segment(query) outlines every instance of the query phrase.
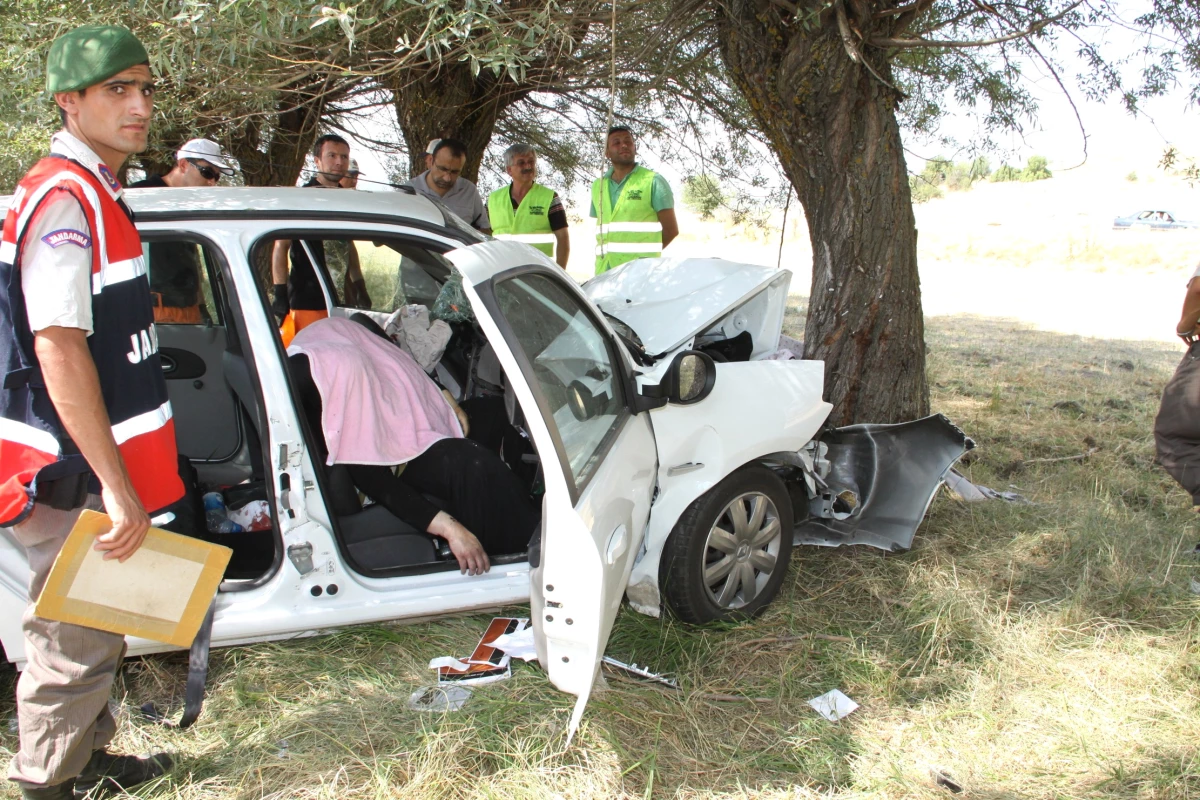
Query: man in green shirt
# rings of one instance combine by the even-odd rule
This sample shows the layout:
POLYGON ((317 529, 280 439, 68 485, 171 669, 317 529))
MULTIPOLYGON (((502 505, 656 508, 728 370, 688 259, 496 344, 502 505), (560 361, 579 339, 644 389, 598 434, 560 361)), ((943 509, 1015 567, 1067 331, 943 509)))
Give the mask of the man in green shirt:
POLYGON ((671 188, 662 176, 636 163, 636 146, 631 130, 625 126, 613 126, 607 134, 606 154, 612 166, 602 177, 593 183, 590 216, 597 219, 596 273, 600 274, 635 258, 659 256, 664 248, 679 234, 671 188))

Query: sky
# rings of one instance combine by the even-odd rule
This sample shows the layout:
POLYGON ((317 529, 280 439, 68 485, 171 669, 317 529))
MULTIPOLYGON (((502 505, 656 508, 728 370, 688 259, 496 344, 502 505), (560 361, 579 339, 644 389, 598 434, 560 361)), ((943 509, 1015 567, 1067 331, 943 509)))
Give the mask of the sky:
MULTIPOLYGON (((1022 135, 1003 137, 1000 143, 1011 152, 1017 162, 1036 154, 1048 157, 1052 168, 1063 169, 1086 163, 1150 161, 1155 164, 1166 146, 1173 144, 1184 153, 1200 157, 1200 112, 1188 103, 1189 86, 1181 84, 1167 95, 1143 102, 1140 114, 1131 116, 1117 96, 1102 102, 1089 101, 1077 87, 1077 75, 1090 72, 1090 67, 1071 49, 1076 46, 1071 36, 1059 36, 1057 48, 1045 50, 1061 64, 1061 76, 1079 113, 1079 120, 1057 81, 1041 63, 1028 61, 1021 64, 1026 86, 1040 105, 1037 120, 1028 124, 1022 135)), ((1145 33, 1113 26, 1101 34, 1092 32, 1085 35, 1112 64, 1127 58, 1120 70, 1127 85, 1136 85, 1140 71, 1150 64, 1136 53, 1148 42, 1145 33)), ((1121 18, 1130 22, 1150 9, 1149 0, 1113 0, 1108 5, 1121 18)), ((969 140, 976 127, 969 115, 963 114, 945 121, 944 130, 962 141, 969 140)), ((919 171, 925 157, 936 156, 935 147, 909 137, 905 143, 909 146, 910 170, 919 171)))

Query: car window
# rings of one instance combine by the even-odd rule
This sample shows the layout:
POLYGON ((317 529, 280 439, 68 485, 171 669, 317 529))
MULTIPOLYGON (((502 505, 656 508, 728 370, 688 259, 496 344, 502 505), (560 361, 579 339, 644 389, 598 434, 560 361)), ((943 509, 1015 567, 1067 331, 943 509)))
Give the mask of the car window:
POLYGON ((221 324, 220 310, 214 300, 212 286, 216 264, 214 256, 205 245, 179 238, 156 236, 142 243, 153 303, 155 323, 159 325, 174 324, 221 324))
POLYGON ((586 312, 582 303, 556 280, 544 275, 528 274, 500 282, 495 289, 496 301, 533 370, 534 378, 545 399, 576 485, 581 486, 595 469, 603 453, 605 440, 623 418, 624 398, 606 336, 586 312))
MULTIPOLYGON (((450 264, 441 254, 406 240, 381 238, 320 236, 292 241, 289 257, 289 274, 295 269, 295 252, 299 249, 303 260, 307 262, 310 253, 318 266, 318 271, 336 306, 389 313, 406 304, 419 304, 432 307, 450 271, 450 264)), ((320 303, 324 302, 319 287, 306 279, 300 291, 315 292, 320 303)), ((258 247, 258 253, 270 253, 274 242, 268 242, 266 247, 258 247)))

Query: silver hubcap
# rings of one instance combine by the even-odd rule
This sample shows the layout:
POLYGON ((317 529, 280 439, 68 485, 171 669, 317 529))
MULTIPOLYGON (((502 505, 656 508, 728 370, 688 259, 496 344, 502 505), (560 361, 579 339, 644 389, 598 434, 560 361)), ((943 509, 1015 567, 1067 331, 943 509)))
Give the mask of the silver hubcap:
POLYGON ((704 583, 710 598, 721 608, 735 609, 750 603, 763 590, 776 566, 782 533, 778 512, 772 500, 764 494, 752 492, 735 497, 718 516, 708 535, 705 548, 704 583))

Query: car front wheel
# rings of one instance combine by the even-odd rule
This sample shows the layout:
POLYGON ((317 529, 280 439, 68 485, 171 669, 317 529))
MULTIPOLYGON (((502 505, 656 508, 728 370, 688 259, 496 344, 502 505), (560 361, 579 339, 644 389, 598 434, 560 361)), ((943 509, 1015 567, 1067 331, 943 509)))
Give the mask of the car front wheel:
POLYGON ((752 465, 736 471, 691 504, 681 516, 665 544, 660 577, 667 603, 681 620, 695 624, 743 619, 757 615, 775 596, 786 575, 793 539, 792 507, 784 482, 767 467, 752 465))

